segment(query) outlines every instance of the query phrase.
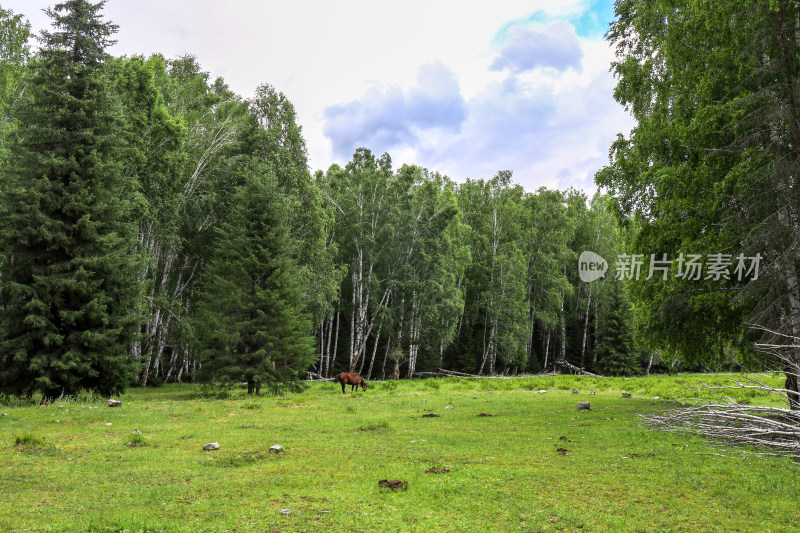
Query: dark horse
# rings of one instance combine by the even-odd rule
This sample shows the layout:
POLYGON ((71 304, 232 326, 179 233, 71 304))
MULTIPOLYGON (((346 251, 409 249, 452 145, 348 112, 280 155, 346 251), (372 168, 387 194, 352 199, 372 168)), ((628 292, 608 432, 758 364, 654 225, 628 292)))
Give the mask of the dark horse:
POLYGON ((342 392, 345 393, 345 385, 351 385, 351 391, 354 391, 360 385, 365 392, 367 389, 367 383, 361 378, 359 374, 353 373, 344 372, 334 377, 334 382, 340 383, 342 388, 342 392))

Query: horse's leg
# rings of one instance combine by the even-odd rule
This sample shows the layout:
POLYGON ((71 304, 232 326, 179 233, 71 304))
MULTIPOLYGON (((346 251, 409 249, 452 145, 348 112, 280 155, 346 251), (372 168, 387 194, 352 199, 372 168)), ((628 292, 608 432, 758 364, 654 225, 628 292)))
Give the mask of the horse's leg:
POLYGON ((341 385, 343 394, 345 394, 345 386, 346 386, 344 382, 341 382, 341 385))

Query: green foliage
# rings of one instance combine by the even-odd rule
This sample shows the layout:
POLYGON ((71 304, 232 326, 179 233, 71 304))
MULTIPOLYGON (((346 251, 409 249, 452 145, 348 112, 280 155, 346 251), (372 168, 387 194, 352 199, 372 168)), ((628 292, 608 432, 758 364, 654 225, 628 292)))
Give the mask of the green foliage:
POLYGON ((304 309, 299 286, 293 275, 294 264, 288 254, 288 235, 282 216, 282 206, 273 179, 256 175, 236 193, 229 219, 216 228, 216 252, 208 268, 207 281, 197 317, 197 328, 206 347, 203 372, 210 377, 235 381, 244 380, 248 385, 248 393, 259 393, 263 384, 273 395, 288 387, 297 387, 295 383, 315 357, 310 322, 304 309))
POLYGON ((136 429, 132 434, 124 439, 126 446, 131 447, 141 447, 150 446, 141 432, 136 429))
POLYGON ((229 399, 232 395, 233 384, 226 380, 214 380, 209 382, 201 384, 193 393, 193 397, 199 399, 218 399, 220 400, 229 399))
POLYGON ((773 268, 762 267, 758 280, 684 280, 675 278, 676 264, 665 282, 638 283, 630 289, 636 312, 637 329, 648 349, 675 353, 685 363, 717 366, 732 352, 751 360, 754 334, 746 329, 750 321, 795 335, 800 334, 800 296, 795 278, 800 267, 796 252, 798 242, 797 207, 800 203, 797 168, 800 143, 796 107, 796 80, 800 70, 796 3, 743 0, 723 2, 624 1, 616 2, 617 17, 607 36, 618 52, 612 68, 618 80, 614 98, 632 112, 637 124, 627 137, 620 135, 611 148, 611 164, 596 174, 597 183, 613 193, 616 210, 628 229, 628 253, 655 254, 704 254, 720 252, 751 257, 760 253, 773 268))
POLYGON ((23 93, 23 82, 24 68, 29 59, 30 52, 29 41, 31 34, 30 25, 21 14, 14 14, 12 10, 3 9, 0 5, 0 160, 5 159, 7 148, 6 144, 9 133, 16 127, 11 112, 19 101, 23 93))
POLYGON ((58 454, 58 451, 54 444, 48 442, 46 438, 30 433, 24 433, 14 437, 14 445, 17 452, 24 453, 30 455, 45 455, 52 456, 58 454))
POLYGON ((425 387, 429 389, 436 390, 438 390, 441 386, 438 379, 434 378, 429 378, 424 380, 425 387))
POLYGON ((607 281, 607 287, 608 295, 605 299, 600 311, 600 318, 597 333, 597 369, 602 375, 625 376, 641 373, 634 346, 631 328, 632 321, 630 305, 627 300, 622 283, 613 278, 607 281))
POLYGON ((15 437, 15 445, 19 446, 28 447, 43 447, 45 443, 45 439, 31 434, 23 434, 15 437))
POLYGON ((295 276, 302 291, 303 302, 311 319, 316 325, 330 311, 331 303, 336 297, 345 269, 335 263, 337 248, 336 243, 328 242, 325 228, 333 223, 333 207, 325 203, 319 185, 309 174, 305 141, 302 136, 301 127, 297 124, 294 106, 285 95, 268 84, 262 84, 256 89, 255 96, 249 102, 249 126, 246 136, 248 148, 261 166, 264 172, 274 176, 286 207, 282 212, 289 235, 286 253, 290 255, 296 264, 295 276))
POLYGON ((510 172, 500 172, 491 181, 468 181, 459 187, 459 204, 464 213, 464 220, 472 229, 469 242, 472 262, 466 272, 466 303, 465 316, 469 318, 467 331, 484 339, 479 346, 479 366, 474 371, 495 373, 497 365, 525 368, 526 364, 526 345, 530 331, 527 327, 530 309, 526 297, 527 282, 526 233, 526 213, 523 202, 524 192, 520 185, 512 185, 510 172))
POLYGON ((388 392, 393 392, 397 390, 398 388, 398 384, 396 380, 389 380, 382 382, 379 384, 380 390, 384 390, 388 392))
POLYGON ((88 389, 107 395, 123 390, 136 374, 135 361, 128 355, 139 321, 138 309, 140 288, 135 274, 138 262, 133 250, 135 230, 131 223, 130 207, 117 159, 120 140, 116 130, 117 121, 102 64, 116 26, 101 20, 101 4, 94 5, 82 0, 71 0, 48 11, 56 31, 42 33, 42 47, 32 66, 24 101, 13 110, 18 127, 11 135, 9 160, 0 173, 0 248, 4 252, 0 265, 0 296, 5 306, 0 322, 0 359, 5 362, 0 371, 0 391, 28 396, 39 390, 49 398, 88 389))

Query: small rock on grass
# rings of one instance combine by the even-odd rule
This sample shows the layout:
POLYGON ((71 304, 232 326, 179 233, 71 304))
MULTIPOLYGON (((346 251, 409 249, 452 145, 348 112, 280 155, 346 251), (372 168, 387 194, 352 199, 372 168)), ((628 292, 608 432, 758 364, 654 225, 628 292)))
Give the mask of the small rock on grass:
POLYGON ((214 443, 210 443, 203 446, 203 450, 209 451, 214 450, 218 450, 220 447, 218 442, 212 442, 214 443))
POLYGON ((118 400, 113 399, 109 399, 108 402, 108 406, 111 407, 118 407, 123 405, 123 402, 118 400))
POLYGON ((283 508, 285 509, 281 509, 280 513, 283 515, 289 515, 291 512, 291 510, 287 508, 283 508))
POLYGON ((586 401, 587 402, 578 402, 577 405, 577 409, 582 410, 590 410, 590 402, 586 401))
POLYGON ((270 447, 269 450, 272 453, 279 453, 283 451, 283 447, 280 445, 274 445, 270 447))
POLYGON ((632 397, 631 393, 625 392, 622 393, 622 398, 630 398, 632 397))

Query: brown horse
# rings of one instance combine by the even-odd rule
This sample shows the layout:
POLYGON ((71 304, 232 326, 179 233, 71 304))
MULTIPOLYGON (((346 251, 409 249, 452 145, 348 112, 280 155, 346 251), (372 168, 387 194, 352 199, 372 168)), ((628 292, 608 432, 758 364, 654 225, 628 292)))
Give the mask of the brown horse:
POLYGON ((342 392, 345 393, 345 385, 351 385, 351 392, 355 390, 360 385, 365 392, 367 389, 367 383, 361 378, 359 374, 353 373, 344 372, 334 377, 334 382, 340 383, 342 388, 342 392))

